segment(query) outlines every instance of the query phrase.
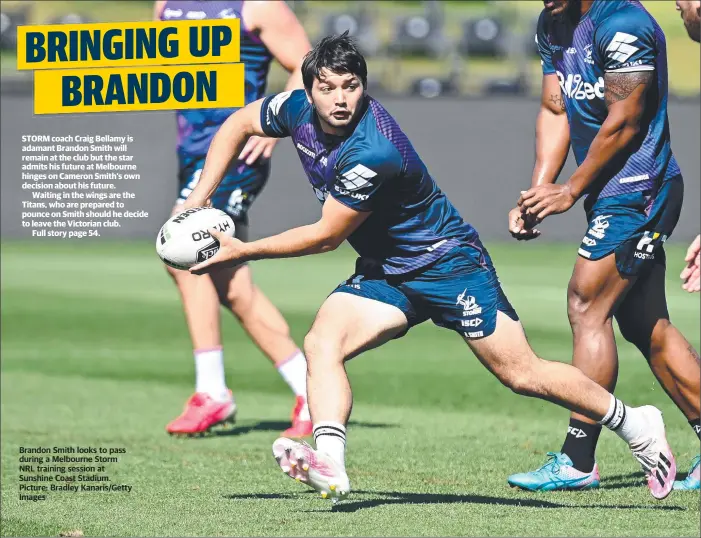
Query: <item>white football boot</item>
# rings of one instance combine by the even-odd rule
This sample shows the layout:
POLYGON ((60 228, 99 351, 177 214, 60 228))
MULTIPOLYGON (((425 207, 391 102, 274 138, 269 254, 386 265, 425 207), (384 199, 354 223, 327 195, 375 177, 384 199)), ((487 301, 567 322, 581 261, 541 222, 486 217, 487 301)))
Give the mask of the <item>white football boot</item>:
POLYGON ((332 457, 325 453, 317 451, 305 442, 300 442, 281 437, 272 444, 273 455, 284 473, 296 480, 310 486, 320 493, 322 498, 331 499, 334 503, 346 497, 350 491, 350 485, 348 477, 345 471, 332 457))

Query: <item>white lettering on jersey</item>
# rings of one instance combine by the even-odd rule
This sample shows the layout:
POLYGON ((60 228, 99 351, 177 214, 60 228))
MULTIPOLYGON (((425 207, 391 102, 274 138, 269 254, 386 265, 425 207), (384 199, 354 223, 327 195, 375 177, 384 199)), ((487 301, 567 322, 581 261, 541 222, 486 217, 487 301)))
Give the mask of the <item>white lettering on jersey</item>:
POLYGON ((186 18, 189 19, 205 19, 206 17, 206 12, 202 11, 188 11, 186 14, 186 18))
POLYGON ((353 191, 372 185, 368 180, 376 176, 377 173, 361 164, 358 164, 350 170, 343 174, 339 179, 342 186, 349 191, 353 191))
POLYGON ((563 93, 566 97, 578 100, 592 100, 596 98, 604 99, 604 81, 603 77, 599 77, 597 83, 593 84, 584 81, 581 74, 568 74, 566 78, 560 71, 557 71, 558 80, 563 93))
POLYGON ((305 154, 312 158, 316 158, 316 153, 315 153, 311 150, 300 143, 298 142, 296 145, 297 148, 305 154))
POLYGON ((621 184, 636 182, 650 179, 650 178, 649 174, 641 174, 643 175, 632 176, 618 179, 621 184))
POLYGON ((174 9, 166 8, 163 13, 163 18, 168 19, 174 17, 178 17, 182 16, 183 12, 181 9, 174 9))
POLYGON ((639 50, 639 48, 629 44, 638 40, 638 37, 622 32, 617 32, 606 49, 608 53, 608 57, 615 61, 622 63, 626 62, 633 54, 639 50))

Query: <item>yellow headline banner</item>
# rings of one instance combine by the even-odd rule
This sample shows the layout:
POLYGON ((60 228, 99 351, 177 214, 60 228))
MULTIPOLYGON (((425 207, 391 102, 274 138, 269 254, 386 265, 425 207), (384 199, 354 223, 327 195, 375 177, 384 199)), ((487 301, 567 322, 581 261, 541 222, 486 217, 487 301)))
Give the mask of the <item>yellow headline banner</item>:
POLYGON ((245 106, 244 83, 245 65, 240 63, 179 66, 153 66, 141 68, 121 68, 56 71, 51 70, 37 71, 34 75, 34 114, 56 114, 98 112, 110 112, 241 107, 245 106))
POLYGON ((17 69, 24 70, 161 65, 228 63, 240 62, 240 19, 218 19, 216 20, 131 22, 22 26, 18 26, 17 69))

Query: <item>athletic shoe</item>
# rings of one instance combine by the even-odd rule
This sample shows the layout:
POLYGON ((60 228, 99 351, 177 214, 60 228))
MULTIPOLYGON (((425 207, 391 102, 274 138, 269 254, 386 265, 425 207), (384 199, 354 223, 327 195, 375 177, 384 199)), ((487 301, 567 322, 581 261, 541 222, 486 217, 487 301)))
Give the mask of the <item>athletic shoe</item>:
POLYGON ((697 490, 701 489, 701 456, 696 456, 692 462, 691 468, 686 478, 681 481, 675 481, 673 487, 674 490, 697 490))
POLYGON ((592 471, 588 473, 577 470, 569 457, 563 453, 547 452, 548 460, 540 469, 529 472, 510 475, 507 480, 510 486, 532 491, 579 490, 598 488, 600 483, 598 467, 595 463, 592 471))
POLYGON ((226 423, 233 423, 235 419, 236 407, 231 391, 229 391, 229 398, 222 402, 214 400, 209 394, 198 392, 193 394, 186 403, 183 413, 165 427, 169 434, 203 435, 215 426, 226 423))
POLYGON ((648 423, 647 436, 631 442, 629 446, 634 456, 641 465, 645 474, 648 486, 653 496, 657 499, 664 499, 672 490, 676 473, 676 463, 666 438, 662 413, 656 408, 652 406, 643 406, 636 409, 644 413, 648 423))
POLYGON ((321 493, 321 497, 325 499, 329 498, 334 502, 346 497, 350 491, 350 483, 346 473, 335 460, 325 453, 314 450, 311 446, 303 442, 299 442, 284 438, 279 438, 274 442, 272 447, 273 455, 284 473, 298 481, 306 484, 321 493))
POLYGON ((303 411, 307 404, 306 398, 302 396, 297 396, 295 406, 292 411, 291 418, 292 426, 283 432, 281 435, 288 438, 298 439, 312 436, 313 432, 313 425, 311 420, 307 419, 302 420, 300 417, 301 412, 303 411))

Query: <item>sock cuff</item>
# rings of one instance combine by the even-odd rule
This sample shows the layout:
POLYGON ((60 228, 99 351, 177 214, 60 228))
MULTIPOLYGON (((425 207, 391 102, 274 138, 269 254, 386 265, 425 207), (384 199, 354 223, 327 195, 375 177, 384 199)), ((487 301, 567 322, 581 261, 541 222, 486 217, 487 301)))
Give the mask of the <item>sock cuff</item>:
POLYGON ((294 361, 301 356, 302 360, 306 363, 306 359, 304 355, 300 349, 298 349, 288 357, 279 363, 275 365, 278 370, 282 369, 284 367, 288 364, 294 361))
POLYGON ((214 352, 220 351, 219 352, 223 351, 223 346, 219 345, 221 346, 216 346, 208 348, 204 348, 194 349, 193 352, 195 356, 205 353, 214 352))
POLYGON ((626 406, 619 400, 612 395, 611 396, 611 401, 607 413, 598 423, 614 431, 616 431, 625 420, 626 416, 626 406))
POLYGON ((323 421, 325 422, 320 422, 314 425, 313 430, 313 434, 315 443, 319 437, 324 436, 336 437, 340 439, 345 443, 346 435, 346 428, 341 423, 329 421, 323 421))
POLYGON ((701 418, 697 418, 689 421, 688 422, 700 440, 701 438, 701 418))

